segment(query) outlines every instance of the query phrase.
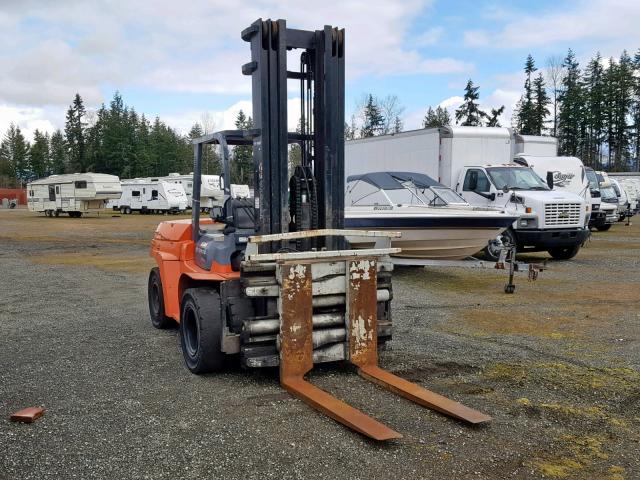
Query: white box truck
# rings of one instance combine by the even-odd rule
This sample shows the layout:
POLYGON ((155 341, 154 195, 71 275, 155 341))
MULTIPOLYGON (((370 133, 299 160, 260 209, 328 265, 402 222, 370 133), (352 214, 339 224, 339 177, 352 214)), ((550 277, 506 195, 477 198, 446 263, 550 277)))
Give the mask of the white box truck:
MULTIPOLYGON (((513 149, 511 131, 505 128, 469 127, 445 127, 437 129, 423 129, 396 134, 349 141, 345 143, 345 176, 376 171, 404 170, 425 173, 453 189, 473 205, 500 208, 521 216, 502 236, 500 240, 516 244, 519 252, 534 251, 547 251, 556 259, 569 259, 576 255, 590 233, 585 226, 587 206, 582 197, 570 192, 553 190, 530 168, 512 162, 513 149)), ((501 246, 500 241, 490 243, 486 250, 486 256, 493 260, 497 259, 501 246)))

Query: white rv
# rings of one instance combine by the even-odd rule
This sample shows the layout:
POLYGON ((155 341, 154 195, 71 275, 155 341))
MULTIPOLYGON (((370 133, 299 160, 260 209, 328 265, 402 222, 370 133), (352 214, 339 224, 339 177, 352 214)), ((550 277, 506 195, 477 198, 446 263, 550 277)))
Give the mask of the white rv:
POLYGON ((107 201, 119 198, 122 192, 120 181, 117 176, 95 173, 77 173, 69 174, 54 175, 27 184, 28 210, 36 212, 43 212, 48 216, 58 216, 62 213, 66 213, 71 217, 80 217, 83 213, 98 212, 106 207, 107 201))
POLYGON ((124 214, 130 214, 134 211, 138 211, 142 214, 159 213, 179 213, 187 209, 187 197, 182 185, 169 183, 152 179, 131 179, 122 181, 122 194, 120 198, 109 202, 109 207, 124 214))
POLYGON ((610 229, 612 225, 618 221, 618 197, 613 186, 609 180, 606 172, 596 171, 596 173, 599 183, 599 187, 601 195, 601 208, 606 214, 606 221, 604 227, 598 227, 598 231, 606 231, 610 229))
MULTIPOLYGON (((202 175, 201 187, 200 206, 202 211, 208 212, 214 207, 222 206, 224 202, 224 193, 223 188, 224 184, 221 176, 217 175, 202 175)), ((171 173, 165 177, 160 177, 156 179, 163 181, 183 185, 187 197, 187 204, 188 208, 192 208, 193 180, 193 173, 182 175, 178 173, 171 173)))
MULTIPOLYGON (((445 127, 438 129, 425 129, 350 141, 345 144, 345 176, 374 171, 414 171, 427 174, 460 194, 472 205, 498 208, 519 215, 519 219, 501 236, 501 240, 516 244, 519 252, 547 250, 556 259, 569 259, 576 255, 589 234, 585 224, 588 206, 582 197, 568 191, 550 190, 547 184, 531 168, 513 163, 513 149, 511 131, 506 128, 466 127, 445 127)), ((490 259, 497 259, 501 247, 500 242, 492 242, 485 252, 490 259)))

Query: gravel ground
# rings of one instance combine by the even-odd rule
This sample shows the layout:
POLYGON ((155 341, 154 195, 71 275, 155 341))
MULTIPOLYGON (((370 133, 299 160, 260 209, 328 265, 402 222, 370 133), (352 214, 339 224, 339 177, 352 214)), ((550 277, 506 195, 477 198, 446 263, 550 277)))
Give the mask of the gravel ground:
MULTIPOLYGON (((158 217, 83 219, 44 219, 20 210, 0 214, 0 479, 328 478, 347 479, 427 478, 432 479, 577 478, 640 479, 640 314, 637 303, 640 280, 640 226, 616 225, 610 232, 598 233, 573 262, 553 262, 534 284, 519 276, 516 295, 503 294, 504 275, 493 271, 438 269, 403 269, 394 274, 394 339, 381 357, 382 367, 493 416, 490 425, 471 428, 377 388, 341 365, 322 366, 313 371, 311 381, 402 433, 405 438, 385 444, 373 443, 304 405, 279 388, 275 371, 236 371, 218 375, 194 376, 184 368, 176 330, 160 331, 151 328, 146 306, 146 279, 149 266, 148 242, 158 217), (7 416, 19 409, 37 404, 46 408, 45 416, 32 425, 10 423, 7 416)), ((540 261, 545 255, 523 257, 540 261)))

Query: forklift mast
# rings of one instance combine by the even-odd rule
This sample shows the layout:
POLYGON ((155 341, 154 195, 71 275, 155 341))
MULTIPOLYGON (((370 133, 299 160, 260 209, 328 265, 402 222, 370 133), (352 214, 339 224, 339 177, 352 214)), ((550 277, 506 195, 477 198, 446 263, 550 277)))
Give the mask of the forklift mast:
MULTIPOLYGON (((323 30, 307 31, 287 28, 285 20, 258 20, 242 32, 242 39, 251 44, 251 61, 242 67, 242 73, 252 76, 253 119, 256 135, 253 140, 253 154, 255 173, 255 207, 258 212, 258 230, 261 235, 289 232, 290 215, 289 204, 288 146, 292 143, 300 144, 302 173, 311 174, 317 186, 317 215, 317 224, 311 227, 341 229, 344 221, 344 30, 326 25, 323 30), (300 132, 288 132, 288 80, 294 80, 299 85, 300 111, 300 132), (293 71, 288 67, 287 53, 295 49, 301 50, 298 71, 293 71)), ((293 229, 302 230, 300 218, 293 229)))

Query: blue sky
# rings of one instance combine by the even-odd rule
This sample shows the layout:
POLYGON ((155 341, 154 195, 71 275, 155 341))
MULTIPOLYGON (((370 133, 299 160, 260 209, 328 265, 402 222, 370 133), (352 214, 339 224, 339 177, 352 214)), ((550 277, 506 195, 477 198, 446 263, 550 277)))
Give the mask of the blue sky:
MULTIPOLYGON (((240 31, 256 18, 286 18, 290 27, 312 29, 329 23, 347 29, 347 110, 350 114, 363 94, 370 92, 378 96, 397 95, 405 109, 403 116, 407 128, 417 128, 428 106, 442 105, 454 110, 468 77, 480 86, 481 100, 485 108, 506 105, 504 123, 509 121, 510 113, 521 92, 523 59, 531 52, 541 69, 550 55, 564 55, 570 46, 584 62, 599 50, 604 56, 617 55, 625 48, 633 52, 640 47, 640 1, 523 1, 357 0, 329 1, 259 0, 248 3, 217 0, 160 0, 153 2, 117 0, 0 1, 0 135, 12 121, 19 124, 29 136, 35 128, 50 130, 64 125, 64 112, 77 90, 91 110, 110 99, 117 88, 127 104, 152 117, 156 115, 183 132, 196 121, 204 121, 211 128, 228 128, 239 108, 250 109, 249 81, 240 74, 240 66, 249 59, 248 45, 239 38, 240 31)), ((295 123, 296 100, 292 98, 290 120, 295 123)))

